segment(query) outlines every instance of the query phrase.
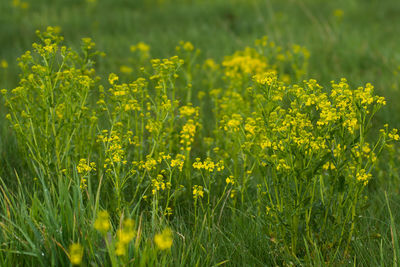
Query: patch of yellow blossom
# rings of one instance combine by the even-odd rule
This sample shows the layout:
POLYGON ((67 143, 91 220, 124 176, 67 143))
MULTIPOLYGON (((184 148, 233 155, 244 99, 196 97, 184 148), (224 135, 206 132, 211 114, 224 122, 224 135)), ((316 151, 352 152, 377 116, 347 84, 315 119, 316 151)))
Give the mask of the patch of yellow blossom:
POLYGON ((82 246, 78 243, 74 243, 70 245, 69 250, 69 258, 72 265, 80 265, 82 261, 84 251, 82 246))
POLYGON ((15 8, 20 8, 24 10, 29 8, 29 3, 24 1, 16 0, 12 0, 12 6, 17 7, 15 8))
POLYGON ((223 170, 224 170, 224 162, 221 160, 217 162, 213 162, 211 158, 208 157, 207 159, 202 162, 201 162, 200 158, 196 158, 196 162, 193 163, 193 168, 196 169, 200 170, 203 169, 209 172, 213 172, 215 169, 219 172, 223 170))
POLYGON ((223 117, 225 118, 221 121, 221 125, 224 125, 223 128, 225 131, 229 131, 238 132, 240 129, 241 124, 243 119, 241 115, 234 113, 236 114, 232 114, 231 118, 227 117, 223 117))
POLYGON ((119 78, 116 74, 112 73, 110 73, 109 76, 108 80, 111 85, 112 85, 119 80, 119 78))
POLYGON ((365 169, 361 169, 356 175, 356 177, 357 181, 358 181, 362 182, 364 186, 367 185, 372 176, 369 172, 368 174, 365 169))
POLYGON ((134 229, 135 224, 133 220, 131 219, 126 219, 123 223, 122 228, 117 230, 117 234, 118 240, 116 244, 116 248, 115 252, 117 256, 122 256, 126 254, 127 247, 128 245, 135 236, 136 235, 136 231, 134 229))
POLYGON ((235 181, 234 180, 234 176, 230 175, 232 176, 227 177, 226 179, 226 183, 227 185, 231 184, 234 185, 235 181))
POLYGON ((185 162, 186 156, 181 154, 177 154, 175 158, 176 159, 172 159, 170 164, 172 168, 177 167, 178 167, 179 171, 182 171, 183 167, 185 162))
POLYGON ((133 52, 134 52, 138 51, 140 54, 142 60, 145 60, 149 58, 150 56, 150 46, 147 44, 143 42, 140 42, 135 45, 131 45, 130 47, 130 51, 133 52))
POLYGON ((268 72, 257 74, 253 76, 254 81, 262 85, 265 85, 270 86, 276 83, 278 79, 277 78, 277 72, 275 71, 271 71, 269 72, 268 72))
POLYGON ((152 194, 155 195, 158 191, 168 189, 168 190, 171 189, 171 184, 170 182, 166 182, 164 181, 164 177, 162 174, 158 174, 156 178, 157 179, 152 179, 152 185, 153 189, 152 190, 152 194))
POLYGON ((204 194, 203 186, 195 185, 193 187, 193 197, 195 200, 199 198, 201 198, 205 195, 204 194))
POLYGON ((194 47, 192 43, 188 41, 184 42, 186 41, 180 41, 179 44, 180 45, 176 47, 176 50, 179 51, 182 49, 185 51, 186 51, 190 52, 194 50, 194 47))
POLYGON ((103 234, 106 234, 108 230, 109 230, 111 226, 110 223, 109 214, 107 211, 103 210, 104 211, 100 211, 97 215, 97 217, 94 223, 94 228, 103 234))
POLYGON ((172 231, 168 228, 165 228, 161 233, 155 235, 154 240, 155 243, 160 250, 165 250, 171 248, 173 241, 172 235, 172 231))
POLYGON ((121 65, 120 68, 120 72, 126 74, 131 74, 133 71, 134 70, 130 67, 125 65, 121 65))
POLYGON ((0 62, 0 68, 7 69, 8 67, 8 62, 6 60, 2 59, 0 62))

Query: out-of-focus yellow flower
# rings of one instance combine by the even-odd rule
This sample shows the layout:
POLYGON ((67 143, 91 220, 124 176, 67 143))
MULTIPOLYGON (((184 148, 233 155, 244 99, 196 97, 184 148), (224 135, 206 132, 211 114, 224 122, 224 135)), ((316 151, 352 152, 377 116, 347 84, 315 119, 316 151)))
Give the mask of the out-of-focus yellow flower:
POLYGON ((134 222, 132 219, 128 219, 124 221, 122 229, 118 230, 117 234, 118 238, 119 241, 124 244, 127 244, 135 237, 136 233, 134 229, 134 222))
POLYGON ((29 8, 29 4, 28 2, 24 2, 19 0, 12 0, 12 3, 11 1, 12 6, 17 7, 15 8, 27 9, 29 8))
POLYGON ((126 246, 125 244, 121 242, 117 242, 115 252, 117 256, 124 256, 126 253, 126 246))
POLYGON ((138 50, 142 52, 148 52, 150 50, 150 46, 143 42, 140 42, 135 45, 130 46, 131 53, 132 52, 134 52, 138 50))
POLYGON ((333 12, 333 16, 339 20, 340 20, 342 19, 344 15, 344 11, 341 9, 335 9, 333 12))
POLYGON ((0 66, 0 67, 4 69, 8 68, 8 62, 7 61, 3 59, 2 61, 1 59, 0 66))
POLYGON ((123 224, 123 227, 117 231, 118 240, 115 251, 116 255, 121 256, 125 255, 127 250, 128 245, 133 238, 135 237, 136 233, 134 229, 134 225, 135 225, 134 221, 131 219, 126 219, 123 224))
POLYGON ((120 72, 126 74, 131 74, 133 71, 134 70, 130 67, 125 65, 121 65, 123 66, 120 66, 120 72))
POLYGON ((104 234, 110 229, 110 226, 109 215, 107 211, 100 211, 94 224, 95 229, 96 229, 104 234))
POLYGON ((185 42, 183 45, 183 49, 186 51, 193 51, 194 49, 194 47, 192 43, 190 42, 185 42))
POLYGON ((71 245, 69 249, 70 259, 70 260, 73 265, 77 265, 81 264, 83 256, 83 248, 79 243, 75 243, 71 245))
POLYGON ((158 234, 155 235, 154 240, 154 241, 159 249, 164 250, 168 249, 172 246, 173 240, 172 236, 172 232, 169 228, 165 228, 162 233, 158 234))

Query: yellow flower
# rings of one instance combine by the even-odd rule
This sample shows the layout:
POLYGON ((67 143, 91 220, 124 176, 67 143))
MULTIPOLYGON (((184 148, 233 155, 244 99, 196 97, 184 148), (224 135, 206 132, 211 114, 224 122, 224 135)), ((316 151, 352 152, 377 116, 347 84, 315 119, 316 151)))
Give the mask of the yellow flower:
POLYGON ((194 47, 192 43, 190 42, 185 42, 183 45, 183 49, 187 51, 193 51, 194 47))
POLYGON ((73 265, 77 265, 81 264, 83 255, 83 247, 78 243, 73 243, 69 248, 70 260, 73 265))
POLYGON ((4 69, 8 68, 8 62, 7 61, 3 59, 2 61, 1 59, 0 66, 0 67, 4 69))
POLYGON ((234 182, 234 178, 233 180, 234 177, 232 176, 228 176, 230 177, 226 178, 226 183, 228 184, 232 184, 233 186, 234 182))
POLYGON ((369 172, 368 174, 365 169, 361 169, 356 175, 356 179, 360 182, 362 182, 364 186, 367 185, 372 176, 369 172))
POLYGON ((196 185, 194 186, 193 187, 193 198, 196 199, 199 197, 201 197, 201 199, 204 195, 203 187, 201 186, 196 185))
POLYGON ((116 74, 112 73, 109 75, 109 79, 108 79, 110 84, 112 85, 117 81, 118 81, 119 78, 116 74))
POLYGON ((117 241, 115 252, 117 256, 122 256, 126 254, 126 246, 123 242, 119 241, 118 243, 117 241))
POLYGON ((158 234, 155 235, 154 240, 154 241, 159 249, 164 250, 169 249, 172 245, 173 241, 172 234, 171 230, 169 228, 165 228, 162 233, 158 234))
POLYGON ((339 20, 341 20, 344 15, 344 11, 341 9, 335 9, 333 12, 333 16, 337 18, 339 20))
POLYGON ((120 72, 124 73, 125 74, 131 74, 133 71, 134 70, 130 67, 125 65, 121 65, 123 66, 120 66, 120 72))
POLYGON ((110 229, 109 215, 107 211, 100 211, 94 224, 95 229, 96 229, 104 234, 110 229))
POLYGON ((134 221, 131 219, 126 219, 123 224, 123 228, 119 230, 118 230, 117 234, 119 242, 124 243, 122 244, 127 244, 135 237, 136 233, 134 230, 134 221))
POLYGON ((134 51, 138 50, 142 52, 148 52, 150 50, 150 46, 143 42, 140 42, 135 45, 132 45, 130 48, 131 52, 136 52, 134 51))

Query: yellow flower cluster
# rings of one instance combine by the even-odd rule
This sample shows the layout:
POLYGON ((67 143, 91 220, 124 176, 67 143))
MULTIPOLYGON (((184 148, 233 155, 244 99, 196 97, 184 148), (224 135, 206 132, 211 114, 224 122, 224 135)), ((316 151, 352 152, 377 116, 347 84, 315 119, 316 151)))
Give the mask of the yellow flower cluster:
POLYGON ((83 247, 78 243, 74 243, 70 245, 69 250, 69 255, 70 261, 72 265, 80 265, 82 261, 83 255, 83 247))
POLYGON ((77 168, 77 172, 82 175, 80 185, 81 189, 86 189, 87 187, 87 175, 92 171, 96 171, 96 165, 94 162, 90 162, 86 159, 80 159, 79 163, 76 168, 77 168))
POLYGON ((204 169, 205 171, 212 172, 215 170, 218 172, 224 170, 224 162, 221 160, 217 162, 212 161, 212 159, 210 158, 206 158, 202 163, 200 159, 201 158, 196 158, 196 162, 193 163, 193 168, 199 170, 204 169))
POLYGON ((155 195, 158 191, 167 189, 171 189, 171 183, 169 182, 164 182, 164 177, 162 174, 158 174, 156 178, 157 179, 152 179, 152 185, 153 189, 152 190, 152 194, 155 195))
POLYGON ((364 184, 364 186, 367 185, 372 176, 371 173, 367 173, 365 169, 361 169, 356 175, 356 177, 357 181, 358 181, 364 184))
POLYGON ((133 220, 131 219, 126 219, 123 223, 122 228, 117 230, 117 234, 118 240, 115 251, 116 255, 121 256, 125 255, 126 253, 127 247, 136 234, 136 231, 134 230, 135 224, 133 220))
POLYGON ((178 167, 179 171, 182 171, 183 165, 184 167, 185 159, 186 159, 185 155, 179 154, 177 154, 175 159, 172 159, 170 164, 172 168, 177 167, 178 167))
POLYGON ((171 248, 173 241, 172 235, 172 231, 168 228, 165 228, 161 233, 155 235, 154 240, 155 243, 160 250, 165 250, 171 248))
POLYGON ((86 159, 80 159, 79 164, 77 166, 77 172, 80 174, 86 174, 92 171, 95 171, 96 169, 96 164, 94 162, 90 162, 86 159))
POLYGON ((100 211, 98 214, 96 219, 94 223, 94 228, 103 234, 106 234, 109 230, 111 226, 110 224, 109 213, 106 211, 100 211))
POLYGON ((203 186, 195 185, 193 187, 193 198, 196 199, 201 198, 205 195, 204 194, 203 186))
POLYGON ((256 82, 262 85, 267 85, 269 86, 275 84, 277 81, 277 75, 276 71, 272 71, 270 72, 265 72, 256 74, 253 78, 255 81, 256 82))

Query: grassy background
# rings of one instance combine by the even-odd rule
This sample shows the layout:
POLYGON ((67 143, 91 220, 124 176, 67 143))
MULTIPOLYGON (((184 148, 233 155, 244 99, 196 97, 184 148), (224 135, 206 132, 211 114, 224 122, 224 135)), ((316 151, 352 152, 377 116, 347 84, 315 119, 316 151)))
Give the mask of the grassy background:
MULTIPOLYGON (((395 74, 400 64, 400 26, 400 4, 398 0, 338 0, 334 1, 318 0, 191 0, 98 0, 95 5, 82 0, 28 0, 30 7, 24 11, 11 5, 11 0, 0 1, 0 60, 5 59, 9 65, 8 69, 0 69, 0 88, 14 88, 18 80, 17 56, 31 48, 31 43, 36 40, 35 29, 44 29, 49 25, 60 26, 69 46, 78 46, 80 38, 89 36, 93 38, 100 50, 106 52, 107 57, 98 62, 99 73, 118 72, 120 66, 126 63, 130 45, 142 41, 151 45, 151 57, 170 57, 179 40, 190 41, 202 51, 201 58, 211 57, 218 60, 251 43, 257 38, 267 35, 280 46, 296 43, 307 47, 311 53, 308 77, 315 78, 325 85, 344 76, 355 86, 370 82, 375 85, 377 93, 387 98, 389 105, 378 114, 378 120, 388 122, 393 127, 400 127, 400 107, 397 103, 400 91, 400 75, 395 74), (341 18, 333 16, 336 9, 344 11, 341 18)), ((349 264, 360 264, 366 266, 386 265, 392 257, 391 223, 384 194, 387 190, 395 221, 400 222, 400 202, 398 182, 398 169, 389 170, 393 177, 380 177, 388 180, 385 188, 374 189, 373 184, 370 188, 371 205, 360 219, 365 238, 356 242, 358 258, 349 260, 349 264)), ((224 259, 228 255, 239 264, 259 265, 268 261, 264 246, 265 240, 257 235, 263 223, 243 215, 242 221, 222 235, 215 229, 215 239, 225 243, 223 249, 210 247, 202 249, 215 253, 215 260, 224 259), (254 225, 249 232, 248 224, 254 225)), ((4 119, 4 108, 0 107, 0 176, 12 184, 14 169, 23 170, 23 163, 19 159, 14 139, 4 119)), ((199 253, 199 247, 194 246, 192 253, 199 253)), ((188 260, 189 265, 197 264, 188 260)), ((391 165, 396 166, 397 161, 391 165)))
MULTIPOLYGON (((126 55, 129 51, 129 46, 140 41, 147 43, 151 46, 152 57, 166 57, 173 54, 175 46, 179 40, 191 41, 196 47, 202 50, 202 56, 219 59, 253 42, 254 39, 267 35, 280 46, 296 43, 307 47, 311 52, 309 77, 318 79, 323 84, 345 77, 355 85, 371 82, 376 86, 378 93, 394 100, 398 96, 399 76, 393 74, 400 65, 400 52, 397 47, 400 40, 400 28, 395 26, 400 24, 400 4, 395 0, 341 0, 335 1, 313 0, 292 0, 288 1, 270 0, 228 0, 162 0, 117 0, 113 1, 99 0, 94 5, 83 0, 27 1, 31 5, 26 11, 13 7, 10 0, 0 2, 0 22, 2 26, 0 32, 0 59, 6 59, 9 63, 10 67, 6 76, 0 83, 1 87, 11 87, 15 85, 17 76, 16 57, 31 47, 32 40, 36 40, 35 29, 43 29, 49 25, 60 26, 69 46, 76 46, 82 37, 91 37, 96 41, 98 48, 108 55, 107 59, 99 64, 99 69, 104 72, 117 71, 120 65, 126 63, 126 55), (333 14, 337 8, 343 11, 343 18, 337 18, 333 14)), ((383 117, 389 120, 393 127, 398 127, 400 120, 394 101, 389 101, 389 107, 383 117)))

